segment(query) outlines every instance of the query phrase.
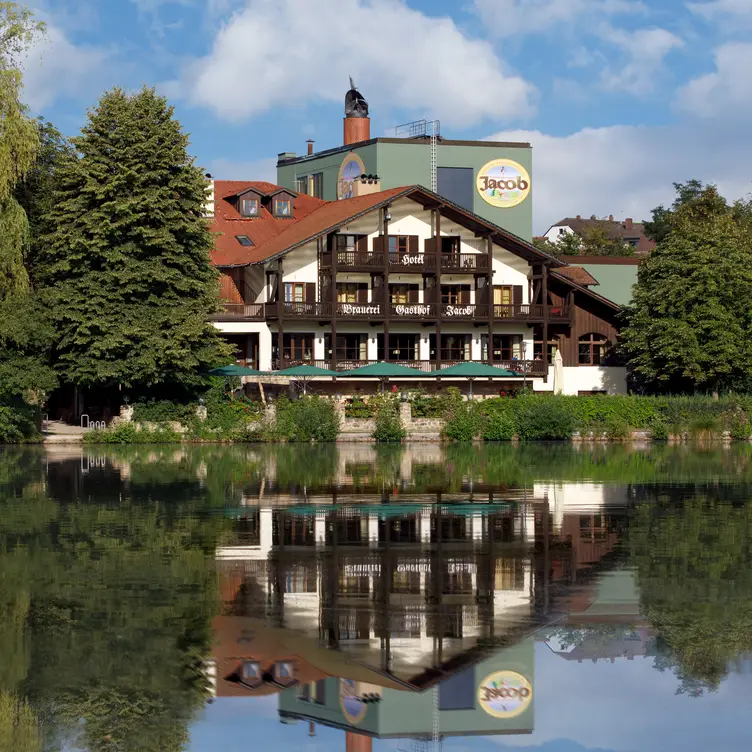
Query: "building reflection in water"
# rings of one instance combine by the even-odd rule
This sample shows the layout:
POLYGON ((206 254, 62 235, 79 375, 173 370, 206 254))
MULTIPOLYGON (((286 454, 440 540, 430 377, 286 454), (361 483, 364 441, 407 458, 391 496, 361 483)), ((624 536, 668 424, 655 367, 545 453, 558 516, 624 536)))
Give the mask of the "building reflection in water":
POLYGON ((335 482, 329 486, 282 489, 265 480, 234 509, 235 539, 216 553, 225 615, 216 621, 215 693, 249 696, 276 692, 281 721, 301 720, 345 729, 347 750, 369 750, 372 738, 406 737, 426 741, 447 736, 531 733, 534 725, 534 644, 537 639, 568 659, 648 654, 651 636, 639 618, 632 572, 620 569, 620 541, 629 500, 627 488, 592 484, 535 485, 526 489, 491 486, 468 477, 457 490, 414 486, 411 481, 430 461, 407 452, 400 457, 400 477, 409 482, 387 486, 370 483, 369 448, 342 452, 335 482), (572 632, 588 622, 622 624, 625 630, 595 644, 572 632))

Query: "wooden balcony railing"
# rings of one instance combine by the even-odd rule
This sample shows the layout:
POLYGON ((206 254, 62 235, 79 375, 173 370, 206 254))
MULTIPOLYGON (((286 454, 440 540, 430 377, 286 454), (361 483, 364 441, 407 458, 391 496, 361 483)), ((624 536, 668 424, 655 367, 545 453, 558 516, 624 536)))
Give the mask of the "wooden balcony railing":
POLYGON ((212 318, 223 318, 227 317, 247 320, 262 321, 265 319, 265 304, 261 303, 236 303, 222 302, 222 307, 224 315, 220 313, 212 315, 212 318))
POLYGON ((472 273, 488 270, 488 255, 478 253, 474 254, 466 253, 454 253, 450 254, 439 254, 441 272, 466 273, 472 273))
MULTIPOLYGON (((464 253, 438 254, 431 252, 407 253, 389 252, 387 258, 389 271, 404 273, 419 273, 439 271, 445 273, 471 273, 488 271, 488 255, 481 253, 464 253)), ((326 252, 321 256, 322 267, 330 268, 336 259, 337 268, 344 270, 359 270, 370 271, 383 269, 385 258, 383 253, 354 250, 350 251, 326 252)))

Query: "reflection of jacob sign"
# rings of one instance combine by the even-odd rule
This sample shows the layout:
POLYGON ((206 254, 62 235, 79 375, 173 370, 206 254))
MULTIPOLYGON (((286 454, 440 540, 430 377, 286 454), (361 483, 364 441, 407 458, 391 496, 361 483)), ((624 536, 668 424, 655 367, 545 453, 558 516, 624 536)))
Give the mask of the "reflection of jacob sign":
POLYGON ((519 673, 511 671, 498 671, 487 676, 481 683, 478 689, 478 701, 481 708, 490 715, 497 718, 512 718, 520 715, 527 709, 532 701, 533 692, 531 683, 519 673))
POLYGON ((525 168, 518 163, 507 159, 497 159, 487 163, 479 170, 476 181, 476 188, 481 196, 487 203, 500 208, 511 208, 523 202, 529 196, 531 185, 531 179, 525 168))
POLYGON ((367 706, 362 700, 358 693, 358 689, 357 685, 354 681, 347 679, 340 679, 340 706, 345 717, 351 724, 357 724, 361 722, 365 716, 367 711, 367 706))

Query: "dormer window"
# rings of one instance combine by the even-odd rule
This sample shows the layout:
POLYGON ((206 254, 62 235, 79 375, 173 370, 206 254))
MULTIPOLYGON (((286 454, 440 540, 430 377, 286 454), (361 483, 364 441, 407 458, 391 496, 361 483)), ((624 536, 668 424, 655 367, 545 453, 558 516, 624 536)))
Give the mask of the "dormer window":
POLYGON ((250 238, 246 235, 236 235, 235 237, 238 243, 242 246, 246 247, 250 247, 254 245, 250 238))
POLYGON ((292 680, 294 677, 294 663, 291 661, 278 661, 276 664, 276 678, 281 682, 292 680))
POLYGON ((286 218, 290 218, 292 215, 292 200, 288 198, 280 198, 274 200, 273 204, 274 210, 273 212, 275 217, 286 218))
POLYGON ((258 198, 242 198, 239 203, 239 211, 242 217, 258 217, 259 215, 260 204, 258 198))
POLYGON ((247 661, 243 661, 241 677, 243 682, 252 683, 261 678, 261 667, 259 662, 246 660, 247 661))

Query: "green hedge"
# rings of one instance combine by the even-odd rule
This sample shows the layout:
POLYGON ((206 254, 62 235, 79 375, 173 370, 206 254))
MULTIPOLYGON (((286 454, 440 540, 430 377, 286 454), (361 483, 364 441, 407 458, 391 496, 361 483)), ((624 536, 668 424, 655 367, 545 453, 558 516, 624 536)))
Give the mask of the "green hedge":
POLYGON ((492 441, 508 440, 516 436, 521 440, 567 440, 574 432, 604 434, 615 441, 627 438, 631 430, 644 429, 651 430, 656 440, 666 439, 670 435, 688 434, 694 438, 713 438, 728 430, 734 439, 748 439, 752 433, 752 395, 732 395, 716 400, 710 397, 572 396, 532 394, 463 403, 457 390, 448 390, 444 435, 450 441, 469 441, 477 437, 492 441))
POLYGON ((23 404, 13 406, 7 405, 0 405, 0 444, 14 444, 38 441, 40 437, 38 429, 39 414, 37 408, 23 404))
POLYGON ((339 431, 339 424, 332 400, 314 396, 307 396, 294 401, 283 398, 276 401, 276 424, 268 429, 265 437, 269 440, 300 442, 308 442, 312 441, 325 442, 336 441, 339 431))

